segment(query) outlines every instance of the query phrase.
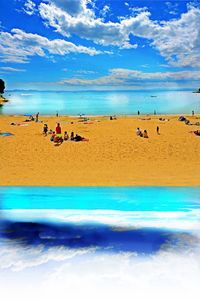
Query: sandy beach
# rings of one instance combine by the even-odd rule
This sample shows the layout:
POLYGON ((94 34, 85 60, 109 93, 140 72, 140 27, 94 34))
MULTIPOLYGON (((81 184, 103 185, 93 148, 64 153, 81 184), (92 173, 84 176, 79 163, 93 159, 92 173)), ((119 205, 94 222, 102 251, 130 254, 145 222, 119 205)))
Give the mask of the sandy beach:
MULTIPOLYGON (((139 117, 135 116, 119 117, 115 120, 110 121, 108 117, 91 117, 89 122, 79 122, 79 117, 65 117, 39 116, 43 123, 29 122, 23 122, 26 117, 20 116, 0 116, 0 132, 11 132, 14 136, 0 136, 0 182, 1 186, 35 185, 50 186, 132 186, 136 185, 143 186, 199 186, 200 182, 200 137, 194 135, 189 132, 200 128, 195 125, 187 125, 183 122, 178 121, 178 116, 162 116, 170 121, 160 121, 158 116, 139 117), (79 142, 65 141, 59 147, 50 141, 50 136, 42 136, 43 124, 47 122, 49 129, 55 130, 56 122, 61 122, 62 133, 73 131, 89 139, 89 142, 79 142), (136 127, 148 131, 149 139, 136 136, 136 127), (155 132, 158 125, 160 129, 160 136, 155 132), (13 122, 21 125, 9 125, 13 122)), ((200 122, 200 116, 187 116, 192 123, 200 122)))

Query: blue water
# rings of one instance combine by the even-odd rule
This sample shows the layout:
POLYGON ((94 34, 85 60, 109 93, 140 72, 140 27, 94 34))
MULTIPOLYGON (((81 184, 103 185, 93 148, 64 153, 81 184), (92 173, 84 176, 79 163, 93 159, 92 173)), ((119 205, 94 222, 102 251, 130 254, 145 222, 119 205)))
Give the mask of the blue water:
POLYGON ((159 114, 173 114, 190 113, 193 109, 196 113, 200 113, 200 94, 196 94, 191 91, 161 91, 154 90, 150 91, 118 91, 114 92, 108 91, 94 91, 72 92, 25 92, 21 91, 15 92, 9 92, 4 95, 11 100, 0 109, 0 114, 35 114, 35 113, 55 115, 57 112, 62 115, 75 115, 79 114, 92 115, 130 114, 137 114, 138 110, 143 114, 151 114, 155 111, 159 114))
POLYGON ((200 214, 200 188, 150 187, 8 187, 0 187, 0 194, 1 216, 3 221, 20 222, 32 222, 58 225, 59 224, 67 224, 71 226, 76 226, 96 224, 99 226, 111 226, 118 227, 118 226, 141 229, 148 228, 152 230, 182 230, 189 231, 198 229, 200 214))

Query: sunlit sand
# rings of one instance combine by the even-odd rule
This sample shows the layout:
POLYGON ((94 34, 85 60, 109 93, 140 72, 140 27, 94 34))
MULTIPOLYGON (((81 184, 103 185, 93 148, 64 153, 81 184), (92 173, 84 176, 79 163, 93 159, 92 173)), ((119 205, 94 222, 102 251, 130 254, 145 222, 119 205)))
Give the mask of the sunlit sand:
MULTIPOLYGON (((109 117, 91 117, 89 122, 80 122, 78 117, 57 117, 41 116, 42 123, 31 122, 23 123, 26 117, 18 116, 0 116, 0 132, 9 132, 15 134, 11 136, 0 136, 0 175, 1 185, 15 186, 20 185, 79 186, 131 186, 135 185, 146 186, 152 185, 163 186, 198 186, 200 181, 200 137, 189 133, 200 128, 196 125, 187 125, 182 122, 178 121, 178 116, 161 116, 170 121, 159 121, 160 116, 147 116, 118 117, 110 122, 109 117), (47 123, 49 129, 55 130, 56 122, 61 122, 62 134, 66 131, 70 134, 72 131, 88 138, 89 142, 80 142, 64 141, 59 147, 50 141, 50 135, 42 136, 43 124, 47 123), (149 138, 145 138, 136 136, 137 126, 143 131, 147 130, 149 138), (13 122, 19 124, 26 124, 25 126, 9 125, 13 122), (159 125, 160 135, 155 131, 159 125)), ((187 116, 192 123, 200 122, 200 116, 187 116)))

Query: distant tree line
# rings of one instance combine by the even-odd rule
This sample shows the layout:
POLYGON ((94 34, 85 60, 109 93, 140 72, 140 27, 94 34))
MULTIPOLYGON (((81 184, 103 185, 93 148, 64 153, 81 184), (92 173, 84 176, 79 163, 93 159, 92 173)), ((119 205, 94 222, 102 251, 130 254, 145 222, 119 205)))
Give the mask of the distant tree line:
POLYGON ((0 81, 0 94, 3 94, 4 92, 5 87, 5 83, 1 78, 0 81))

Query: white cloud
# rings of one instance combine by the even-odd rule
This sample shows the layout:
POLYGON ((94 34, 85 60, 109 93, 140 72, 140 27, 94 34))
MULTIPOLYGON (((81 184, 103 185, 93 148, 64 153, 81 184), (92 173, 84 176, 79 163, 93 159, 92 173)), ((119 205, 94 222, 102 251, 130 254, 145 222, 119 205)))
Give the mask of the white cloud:
POLYGON ((94 13, 94 10, 87 8, 87 0, 76 0, 77 8, 73 15, 68 3, 75 3, 72 1, 66 1, 67 5, 60 5, 65 2, 60 0, 55 0, 50 3, 40 3, 39 10, 40 15, 47 25, 53 27, 56 31, 65 36, 77 35, 82 38, 90 40, 94 42, 105 46, 112 45, 122 48, 137 48, 130 41, 130 36, 143 38, 152 41, 150 45, 156 49, 171 65, 180 66, 185 66, 200 67, 200 9, 190 5, 187 12, 183 13, 179 18, 167 21, 157 21, 151 20, 151 13, 145 8, 134 8, 135 15, 130 17, 122 18, 117 22, 104 22, 103 19, 97 18, 94 13))
POLYGON ((123 42, 125 43, 119 48, 122 49, 137 49, 138 48, 138 44, 131 44, 127 42, 123 42))
MULTIPOLYGON (((121 29, 120 23, 116 23, 110 22, 104 23, 102 19, 96 18, 92 9, 85 8, 81 10, 78 14, 74 16, 70 14, 70 11, 61 9, 53 4, 40 3, 39 8, 39 12, 41 16, 49 26, 53 27, 56 31, 65 36, 70 36, 74 34, 83 38, 94 41, 95 43, 103 45, 110 45, 123 46, 124 42, 128 42, 128 36, 121 29)), ((86 2, 85 0, 82 2, 86 2)))
POLYGON ((25 72, 26 70, 25 69, 21 69, 10 67, 0 67, 0 71, 1 70, 8 72, 25 72))
POLYGON ((70 15, 75 16, 81 13, 90 14, 88 15, 93 15, 93 13, 92 11, 87 9, 87 3, 89 3, 89 1, 87 0, 48 0, 50 1, 45 1, 54 4, 58 7, 65 11, 67 11, 70 15))
POLYGON ((100 14, 104 19, 110 10, 109 6, 107 5, 106 4, 100 12, 100 14))
POLYGON ((41 36, 37 34, 27 33, 19 29, 12 29, 11 33, 5 32, 0 32, 0 50, 1 60, 4 62, 8 62, 27 63, 30 57, 35 55, 43 57, 47 57, 47 53, 54 55, 59 55, 63 56, 70 53, 82 53, 87 54, 92 56, 102 53, 93 48, 89 48, 82 46, 78 46, 72 43, 62 39, 58 39, 50 40, 48 38, 41 36))
POLYGON ((117 86, 122 85, 126 86, 126 85, 130 86, 136 84, 143 84, 145 85, 149 83, 156 82, 171 82, 192 81, 196 81, 200 80, 200 71, 190 71, 168 72, 144 72, 135 70, 123 69, 111 69, 109 75, 93 79, 75 78, 65 79, 59 82, 59 84, 64 85, 70 85, 77 86, 81 85, 83 86, 90 85, 103 86, 101 85, 110 86, 117 86))
POLYGON ((29 0, 26 1, 28 2, 25 2, 23 9, 24 12, 29 15, 33 15, 36 11, 36 5, 33 1, 29 0))

